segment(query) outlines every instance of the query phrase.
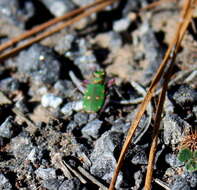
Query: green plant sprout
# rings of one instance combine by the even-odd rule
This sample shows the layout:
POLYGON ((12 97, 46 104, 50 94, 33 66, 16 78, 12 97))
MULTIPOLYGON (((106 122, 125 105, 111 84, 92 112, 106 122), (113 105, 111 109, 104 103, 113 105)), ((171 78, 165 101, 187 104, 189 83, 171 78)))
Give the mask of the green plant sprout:
POLYGON ((197 171, 197 151, 191 151, 190 149, 186 148, 180 150, 178 155, 178 159, 185 164, 185 167, 187 170, 192 172, 197 171))
POLYGON ((85 112, 91 113, 99 111, 102 107, 105 101, 105 86, 104 82, 105 76, 105 72, 103 71, 95 71, 93 74, 93 78, 87 86, 87 88, 84 95, 83 100, 83 108, 85 112))

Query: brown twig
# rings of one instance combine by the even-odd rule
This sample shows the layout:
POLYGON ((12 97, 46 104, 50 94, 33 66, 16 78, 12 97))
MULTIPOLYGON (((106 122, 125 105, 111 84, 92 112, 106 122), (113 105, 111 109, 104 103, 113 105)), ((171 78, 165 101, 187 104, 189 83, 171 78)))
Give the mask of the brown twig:
POLYGON ((153 129, 154 127, 153 135, 153 139, 150 150, 148 164, 146 176, 145 185, 145 190, 151 190, 151 185, 153 172, 154 162, 156 152, 158 136, 159 132, 159 128, 161 119, 161 117, 163 106, 165 99, 165 95, 168 87, 168 83, 169 83, 175 58, 179 48, 180 48, 180 44, 184 35, 185 32, 192 18, 193 13, 192 10, 193 9, 192 4, 193 6, 192 1, 188 1, 183 7, 182 15, 185 16, 185 17, 182 23, 179 24, 181 25, 179 34, 177 34, 178 37, 174 52, 173 51, 172 60, 170 66, 166 72, 167 73, 164 79, 164 81, 157 108, 156 115, 155 123, 153 129))
POLYGON ((108 6, 118 0, 109 0, 107 1, 102 1, 102 3, 100 3, 95 7, 91 8, 85 12, 59 25, 55 28, 49 31, 47 31, 37 36, 26 43, 18 47, 14 48, 8 52, 1 55, 0 57, 0 61, 1 61, 11 56, 12 56, 21 50, 28 47, 34 43, 35 43, 57 32, 58 32, 68 26, 92 14, 93 13, 97 12, 103 9, 107 6, 108 6))
POLYGON ((163 3, 165 3, 170 2, 170 3, 174 1, 178 1, 176 0, 161 0, 159 1, 158 1, 151 3, 148 5, 140 9, 140 11, 143 11, 155 8, 156 7, 157 7, 163 3))
POLYGON ((42 31, 47 28, 55 24, 56 24, 61 21, 65 20, 69 18, 77 15, 85 11, 90 8, 95 6, 105 1, 106 0, 99 0, 81 8, 79 8, 63 15, 63 16, 58 17, 48 21, 27 31, 16 37, 6 42, 1 45, 0 46, 0 52, 12 46, 20 41, 25 39, 37 33, 42 31))
POLYGON ((99 187, 100 187, 101 190, 107 190, 107 187, 105 186, 101 183, 93 176, 83 168, 80 166, 77 167, 77 168, 81 173, 82 175, 83 173, 83 177, 84 176, 91 181, 93 181, 91 182, 95 184, 99 187))
MULTIPOLYGON (((145 96, 144 100, 141 104, 133 122, 128 132, 127 137, 124 144, 119 157, 118 162, 115 169, 114 175, 113 175, 109 189, 109 190, 113 190, 115 185, 118 174, 123 163, 124 158, 130 144, 131 140, 144 112, 145 112, 146 108, 152 97, 157 85, 164 73, 164 71, 167 65, 168 65, 168 61, 170 58, 171 52, 173 52, 173 50, 176 46, 175 45, 176 43, 178 48, 179 44, 177 44, 178 40, 179 39, 180 39, 179 42, 180 43, 187 27, 190 21, 192 16, 190 12, 190 15, 188 16, 186 22, 187 20, 188 24, 186 24, 182 25, 182 21, 179 25, 174 38, 170 44, 165 55, 163 60, 157 72, 152 81, 149 89, 146 96, 145 96), (182 29, 182 30, 179 29, 183 28, 182 29), (181 38, 178 37, 181 36, 181 38)), ((184 18, 185 16, 186 15, 182 13, 186 13, 189 8, 189 6, 184 6, 184 8, 181 15, 183 15, 184 16, 180 18, 184 18)))

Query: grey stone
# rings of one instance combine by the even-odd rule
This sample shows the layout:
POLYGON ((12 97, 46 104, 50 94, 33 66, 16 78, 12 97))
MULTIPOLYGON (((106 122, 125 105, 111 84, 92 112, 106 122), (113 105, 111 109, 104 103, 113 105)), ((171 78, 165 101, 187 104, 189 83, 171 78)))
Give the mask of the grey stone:
POLYGON ((145 72, 146 81, 147 80, 149 81, 157 70, 162 60, 162 54, 161 49, 158 42, 152 29, 148 24, 149 23, 144 23, 141 28, 142 35, 141 39, 144 47, 145 58, 146 57, 149 63, 145 72))
POLYGON ((197 91, 186 84, 182 84, 184 85, 181 85, 173 87, 172 92, 173 90, 171 97, 172 95, 172 98, 176 104, 177 104, 183 108, 189 105, 192 105, 192 107, 194 103, 197 102, 197 91))
POLYGON ((131 23, 131 19, 130 19, 126 17, 127 18, 123 18, 114 22, 113 25, 113 30, 116 32, 121 32, 126 31, 129 27, 131 23))
POLYGON ((56 109, 57 108, 58 108, 63 101, 63 100, 62 98, 57 96, 53 94, 46 94, 42 96, 41 103, 43 107, 51 107, 56 109))
POLYGON ((145 150, 141 149, 140 151, 137 151, 131 160, 132 163, 136 165, 139 165, 137 164, 142 165, 146 165, 147 163, 147 158, 145 150))
POLYGON ((20 159, 25 160, 32 150, 33 146, 29 138, 20 136, 18 136, 16 137, 11 139, 11 141, 10 150, 17 159, 20 159))
POLYGON ((15 106, 20 112, 24 113, 28 113, 29 111, 29 110, 25 101, 23 97, 22 99, 18 100, 15 104, 15 106))
POLYGON ((59 190, 60 185, 63 183, 63 179, 59 179, 53 178, 54 179, 49 179, 43 180, 43 187, 49 190, 59 190))
POLYGON ((62 38, 62 39, 58 41, 56 47, 55 45, 55 50, 60 53, 63 54, 70 49, 71 49, 73 41, 74 41, 75 37, 73 34, 68 34, 63 37, 62 38))
POLYGON ((174 190, 191 190, 191 189, 187 182, 185 181, 187 180, 179 176, 177 176, 171 188, 169 189, 174 190))
POLYGON ((58 190, 80 190, 81 188, 81 184, 78 178, 74 178, 66 180, 60 185, 60 186, 58 190))
POLYGON ((163 118, 164 130, 164 142, 166 145, 170 145, 174 146, 180 143, 180 142, 185 135, 190 131, 191 127, 188 123, 181 119, 177 114, 172 114, 173 113, 169 114, 165 114, 167 115, 163 118))
POLYGON ((8 0, 1 0, 0 3, 0 17, 6 17, 15 24, 18 24, 22 29, 24 26, 26 21, 34 15, 35 11, 33 4, 31 1, 25 1, 23 2, 23 6, 20 6, 20 3, 16 0, 10 0, 8 4, 7 1, 8 0))
POLYGON ((33 147, 27 157, 26 160, 29 160, 33 163, 37 162, 35 161, 40 161, 40 160, 44 161, 44 159, 42 159, 43 155, 43 154, 42 150, 44 149, 40 149, 37 147, 33 147))
POLYGON ((67 0, 55 0, 57 1, 51 0, 42 0, 42 1, 45 5, 50 11, 53 15, 57 17, 60 16, 61 16, 70 11, 75 7, 73 3, 71 2, 73 1, 67 0))
POLYGON ((87 137, 85 138, 89 137, 96 138, 94 139, 98 138, 99 134, 99 130, 103 122, 97 119, 90 121, 87 125, 83 127, 81 131, 84 137, 87 137))
MULTIPOLYGON (((92 163, 92 165, 90 169, 90 172, 94 175, 101 178, 107 182, 108 183, 110 182, 115 168, 116 162, 116 160, 113 154, 113 152, 115 148, 120 141, 120 134, 119 134, 115 132, 108 132, 110 131, 106 132, 95 142, 95 146, 93 151, 91 154, 90 159, 92 163)), ((122 174, 120 173, 117 180, 116 186, 117 190, 119 188, 121 183, 122 183, 122 174)))
POLYGON ((167 163, 172 167, 179 167, 183 165, 183 163, 178 160, 177 155, 173 154, 167 154, 166 156, 165 154, 165 159, 166 163, 167 163))
POLYGON ((45 46, 34 44, 29 49, 25 50, 22 51, 17 58, 15 63, 18 67, 18 70, 23 73, 31 77, 31 78, 34 82, 41 83, 53 84, 59 79, 60 73, 60 63, 57 57, 53 51, 49 48, 45 46))
POLYGON ((12 190, 12 186, 7 178, 1 173, 0 174, 0 189, 5 190, 12 190))
POLYGON ((44 180, 55 178, 56 178, 56 170, 53 168, 40 168, 42 167, 38 168, 35 172, 36 176, 38 177, 36 178, 40 178, 44 180))
POLYGON ((8 139, 12 137, 13 133, 12 126, 13 128, 13 120, 12 116, 8 116, 10 117, 7 117, 5 121, 0 125, 0 136, 5 138, 9 138, 8 139))
POLYGON ((83 102, 81 101, 76 101, 74 102, 70 102, 65 105, 61 108, 61 112, 67 116, 68 116, 72 115, 73 111, 79 111, 83 109, 83 102))
POLYGON ((0 81, 0 89, 4 91, 4 92, 8 92, 12 91, 10 92, 17 90, 19 90, 20 86, 20 84, 18 80, 10 77, 8 78, 6 78, 0 81))
POLYGON ((74 115, 74 121, 79 125, 77 126, 81 126, 87 123, 88 121, 88 114, 79 112, 74 115))
POLYGON ((84 6, 94 2, 94 0, 72 0, 76 5, 80 6, 84 6))
POLYGON ((140 170, 134 173, 135 184, 135 188, 138 189, 139 189, 143 181, 143 175, 141 171, 140 170))

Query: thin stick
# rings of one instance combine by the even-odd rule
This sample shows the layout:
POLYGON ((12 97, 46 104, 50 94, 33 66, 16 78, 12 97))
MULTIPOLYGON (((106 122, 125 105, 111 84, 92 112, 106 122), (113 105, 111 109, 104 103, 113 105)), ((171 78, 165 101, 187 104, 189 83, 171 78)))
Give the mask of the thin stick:
POLYGON ((83 168, 80 166, 78 166, 78 169, 84 176, 95 184, 99 186, 102 190, 107 190, 107 187, 106 187, 101 183, 93 176, 89 173, 83 168))
POLYGON ((170 190, 170 186, 169 188, 168 185, 159 179, 155 179, 154 181, 156 181, 154 182, 158 184, 166 190, 170 190))
POLYGON ((64 28, 92 14, 93 13, 94 13, 101 10, 107 6, 118 0, 110 0, 108 1, 104 1, 104 2, 99 4, 98 6, 87 11, 83 13, 78 16, 74 17, 74 18, 67 21, 61 24, 55 28, 49 31, 47 31, 37 36, 26 43, 18 47, 14 48, 9 52, 5 53, 4 54, 0 56, 0 61, 2 61, 7 58, 14 55, 15 54, 21 50, 28 47, 34 43, 35 43, 57 32, 58 32, 64 28))
POLYGON ((16 108, 13 108, 12 111, 14 113, 20 118, 24 121, 31 127, 34 127, 32 128, 37 129, 37 126, 29 119, 21 112, 16 108))
POLYGON ((100 0, 100 1, 95 2, 81 8, 79 8, 63 15, 63 16, 58 17, 51 20, 33 28, 31 30, 27 31, 16 37, 6 42, 1 45, 0 46, 0 51, 2 51, 12 46, 18 42, 27 38, 53 25, 58 23, 59 22, 69 18, 70 17, 76 16, 76 15, 81 13, 87 9, 88 9, 101 3, 105 1, 104 0, 100 0))
POLYGON ((183 24, 178 35, 177 36, 177 41, 174 50, 171 54, 171 59, 170 66, 166 72, 166 76, 164 76, 164 81, 161 94, 160 95, 156 113, 156 117, 155 121, 153 134, 153 138, 149 155, 148 165, 147 170, 145 182, 145 190, 151 190, 151 186, 153 171, 155 157, 157 145, 158 136, 159 132, 159 128, 161 120, 161 116, 164 103, 165 99, 166 92, 168 88, 168 84, 170 80, 172 71, 174 65, 174 61, 184 34, 191 18, 192 14, 192 3, 191 1, 184 5, 182 10, 184 10, 187 12, 182 12, 182 16, 183 14, 185 16, 183 24))
MULTIPOLYGON (((187 19, 188 19, 186 24, 181 22, 178 26, 174 39, 173 39, 168 48, 164 58, 161 64, 158 69, 156 74, 153 79, 149 89, 146 96, 145 96, 144 100, 140 106, 138 111, 129 130, 124 144, 119 157, 111 182, 109 189, 109 190, 113 190, 115 186, 115 185, 120 169, 122 166, 124 158, 130 144, 131 140, 138 125, 146 109, 146 108, 152 97, 157 85, 161 78, 164 73, 164 70, 168 64, 168 61, 170 57, 170 55, 174 47, 174 44, 178 41, 179 33, 182 38, 184 34, 189 22, 190 22, 192 15, 189 15, 187 19)), ((181 18, 185 18, 182 15, 184 14, 181 14, 181 18)), ((188 9, 186 8, 188 7, 184 6, 185 9, 188 9)), ((183 13, 184 13, 184 11, 180 12, 183 13)), ((181 37, 181 39, 180 42, 182 39, 181 37)))
POLYGON ((170 2, 170 3, 174 1, 178 1, 176 0, 159 0, 161 1, 157 1, 150 4, 140 9, 140 11, 144 11, 147 10, 152 9, 159 6, 160 4, 170 2))
POLYGON ((73 176, 66 166, 64 165, 61 154, 59 153, 55 153, 53 157, 52 158, 52 162, 57 168, 61 169, 65 176, 66 177, 69 179, 72 179, 73 177, 73 176))
POLYGON ((82 94, 86 93, 85 92, 85 88, 82 86, 81 82, 76 76, 73 71, 69 71, 69 75, 72 81, 82 94))
POLYGON ((84 178, 83 176, 82 178, 82 176, 79 172, 74 169, 68 164, 64 161, 61 162, 75 175, 83 184, 86 184, 87 182, 84 178))
MULTIPOLYGON (((162 112, 165 99, 166 92, 168 87, 168 83, 170 78, 169 76, 164 82, 161 94, 160 95, 158 104, 157 108, 156 115, 155 123, 153 127, 154 129, 153 134, 153 138, 149 155, 147 171, 146 176, 145 186, 145 190, 151 190, 151 186, 153 170, 154 163, 155 159, 155 155, 157 146, 159 130, 160 125, 161 117, 162 112)), ((169 72, 169 74, 172 70, 173 66, 172 66, 173 64, 169 65, 171 66, 169 70, 166 72, 169 72)))

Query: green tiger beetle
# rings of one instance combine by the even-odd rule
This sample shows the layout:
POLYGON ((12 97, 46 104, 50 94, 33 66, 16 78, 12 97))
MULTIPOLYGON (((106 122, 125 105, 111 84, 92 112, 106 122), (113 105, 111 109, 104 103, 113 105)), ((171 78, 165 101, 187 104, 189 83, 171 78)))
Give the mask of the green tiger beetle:
POLYGON ((99 111, 102 112, 106 106, 109 101, 109 95, 105 95, 107 94, 106 86, 109 87, 113 85, 115 80, 113 79, 109 80, 106 85, 105 80, 105 72, 100 70, 101 71, 97 71, 93 72, 93 77, 90 81, 86 83, 86 90, 84 90, 83 85, 82 87, 81 83, 76 77, 72 71, 69 72, 69 75, 74 84, 75 84, 80 91, 84 94, 83 99, 82 101, 72 102, 71 102, 67 104, 63 107, 61 112, 68 115, 71 115, 73 110, 75 111, 79 111, 83 110, 88 113, 94 113, 99 111))
POLYGON ((93 78, 87 86, 87 88, 84 95, 83 100, 83 107, 84 111, 89 112, 87 113, 97 112, 101 109, 104 104, 105 100, 105 72, 103 71, 95 71, 93 74, 93 78))

